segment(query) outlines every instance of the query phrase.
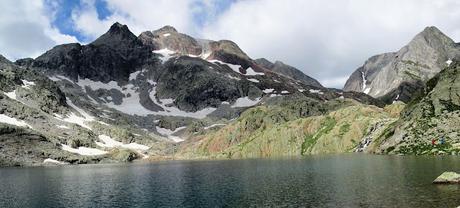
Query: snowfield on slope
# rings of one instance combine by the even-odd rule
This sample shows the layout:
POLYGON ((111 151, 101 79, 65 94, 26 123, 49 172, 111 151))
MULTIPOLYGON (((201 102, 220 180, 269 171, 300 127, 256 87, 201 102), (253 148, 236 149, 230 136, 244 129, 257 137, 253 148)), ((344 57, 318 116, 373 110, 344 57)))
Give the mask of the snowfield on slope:
POLYGON ((31 126, 25 122, 26 121, 15 119, 17 118, 10 117, 4 114, 0 114, 0 123, 4 123, 21 127, 27 127, 32 128, 32 126, 31 126))
POLYGON ((172 135, 176 133, 178 133, 177 132, 186 128, 185 126, 176 128, 174 131, 169 129, 163 128, 156 126, 156 129, 159 134, 166 137, 174 142, 181 142, 185 140, 177 136, 172 135))
POLYGON ((261 98, 257 98, 254 100, 252 100, 248 97, 241 97, 240 99, 239 97, 231 107, 233 108, 240 107, 249 107, 253 106, 257 104, 261 101, 261 98))
POLYGON ((63 144, 61 144, 62 148, 62 150, 77 154, 87 156, 94 156, 107 154, 107 152, 99 149, 93 148, 83 147, 73 148, 67 145, 63 144))
POLYGON ((103 142, 96 142, 96 146, 97 145, 101 147, 112 148, 122 148, 134 150, 139 151, 145 151, 149 149, 150 147, 136 143, 133 143, 125 144, 114 139, 106 135, 99 135, 98 138, 103 142))

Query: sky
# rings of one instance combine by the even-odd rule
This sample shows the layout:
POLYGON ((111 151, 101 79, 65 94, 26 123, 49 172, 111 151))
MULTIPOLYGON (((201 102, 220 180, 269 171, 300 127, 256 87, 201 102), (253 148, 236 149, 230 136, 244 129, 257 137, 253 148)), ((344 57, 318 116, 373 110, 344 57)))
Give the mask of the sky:
POLYGON ((117 21, 128 26, 133 33, 137 35, 146 30, 154 30, 166 25, 171 25, 181 32, 195 37, 215 40, 226 39, 234 41, 253 59, 263 57, 273 61, 278 60, 295 67, 329 87, 342 88, 349 75, 370 57, 380 53, 396 51, 405 45, 418 33, 428 26, 436 26, 455 41, 460 41, 460 1, 454 0, 294 0, 72 0, 1 0, 0 5, 0 54, 12 60, 27 57, 36 57, 58 44, 77 42, 84 44, 89 43, 107 31, 112 24, 117 21))

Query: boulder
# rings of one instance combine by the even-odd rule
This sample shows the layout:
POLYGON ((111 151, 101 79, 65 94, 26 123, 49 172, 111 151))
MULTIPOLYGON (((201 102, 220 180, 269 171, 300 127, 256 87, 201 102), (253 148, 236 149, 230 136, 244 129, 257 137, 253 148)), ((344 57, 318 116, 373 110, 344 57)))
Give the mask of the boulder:
POLYGON ((130 162, 138 158, 138 155, 134 152, 130 150, 126 149, 113 149, 111 153, 111 157, 115 160, 121 162, 130 162))
POLYGON ((456 183, 460 183, 460 174, 459 174, 455 172, 444 172, 433 181, 434 184, 443 184, 456 183))

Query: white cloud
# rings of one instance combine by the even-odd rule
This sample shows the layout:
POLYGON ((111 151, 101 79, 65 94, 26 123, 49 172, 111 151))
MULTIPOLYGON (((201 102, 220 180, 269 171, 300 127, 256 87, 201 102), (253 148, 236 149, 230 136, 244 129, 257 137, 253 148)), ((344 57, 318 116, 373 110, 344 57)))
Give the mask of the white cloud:
POLYGON ((25 57, 36 57, 57 44, 73 42, 78 42, 75 38, 71 36, 61 34, 57 29, 52 27, 50 23, 52 18, 53 13, 45 8, 43 1, 11 0, 0 1, 0 8, 2 8, 2 12, 0 12, 0 54, 12 60, 25 57))
MULTIPOLYGON (((460 40, 460 30, 457 26, 460 18, 460 2, 455 0, 405 0, 326 0, 253 0, 235 1, 227 10, 221 10, 226 1, 214 0, 139 0, 135 1, 115 0, 104 1, 112 15, 100 20, 93 0, 83 0, 81 6, 73 10, 72 19, 75 29, 87 37, 87 41, 91 41, 107 31, 111 24, 117 21, 128 26, 137 35, 143 31, 157 29, 165 25, 172 25, 180 31, 197 37, 211 39, 229 39, 234 41, 253 58, 265 57, 273 61, 280 60, 298 68, 307 74, 323 82, 324 86, 341 88, 345 81, 344 77, 348 76, 370 56, 380 53, 398 50, 426 26, 435 25, 455 40, 460 40)), ((12 58, 38 55, 57 43, 77 41, 72 37, 63 35, 49 24, 53 16, 53 11, 46 11, 41 1, 8 1, 0 1, 1 12, 0 16, 0 53, 12 58)))
POLYGON ((154 1, 146 0, 140 0, 135 2, 122 0, 111 0, 106 2, 111 15, 104 19, 100 20, 95 7, 94 0, 84 0, 82 6, 73 10, 72 18, 75 24, 75 28, 82 33, 87 36, 92 40, 105 33, 114 22, 119 22, 122 24, 126 24, 134 34, 138 35, 142 32, 148 30, 154 30, 166 25, 171 25, 180 31, 193 32, 197 29, 193 22, 193 16, 194 12, 193 5, 194 1, 180 0, 171 1, 169 0, 158 0, 154 1))
POLYGON ((334 77, 326 78, 328 77, 319 80, 319 81, 323 86, 335 88, 339 88, 339 89, 344 85, 348 78, 348 76, 342 76, 340 77, 334 77))
POLYGON ((266 57, 272 60, 280 60, 299 68, 307 74, 324 81, 324 85, 331 87, 342 87, 345 81, 342 77, 349 75, 369 57, 379 53, 398 50, 426 26, 435 25, 455 40, 460 40, 460 31, 457 27, 460 16, 460 2, 452 0, 441 0, 437 1, 425 0, 375 0, 371 1, 367 0, 291 0, 287 1, 271 0, 249 0, 247 1, 238 1, 215 21, 211 21, 203 30, 203 36, 213 39, 230 39, 234 41, 252 57, 266 57))

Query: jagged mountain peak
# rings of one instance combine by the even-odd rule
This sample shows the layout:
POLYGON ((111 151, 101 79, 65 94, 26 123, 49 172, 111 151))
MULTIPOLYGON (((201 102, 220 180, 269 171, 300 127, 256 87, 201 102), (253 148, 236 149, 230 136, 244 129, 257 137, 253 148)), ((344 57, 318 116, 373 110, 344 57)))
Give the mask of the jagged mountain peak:
POLYGON ((178 32, 174 27, 169 25, 166 25, 161 28, 157 30, 153 31, 154 33, 159 32, 164 33, 169 32, 176 33, 178 32))
POLYGON ((143 32, 139 35, 139 39, 144 45, 148 47, 152 50, 157 50, 166 48, 174 51, 180 54, 186 55, 190 54, 194 55, 198 55, 202 53, 202 49, 199 43, 192 37, 188 35, 178 32, 173 26, 166 25, 159 29, 152 31, 147 31, 143 32))
POLYGON ((416 94, 423 90, 424 83, 438 73, 451 62, 451 59, 460 55, 460 49, 454 41, 434 26, 429 26, 415 36, 407 45, 403 47, 397 52, 381 54, 370 58, 350 76, 344 87, 344 91, 354 91, 363 92, 372 96, 381 98, 390 102, 398 100, 407 102, 416 94))
POLYGON ((266 68, 272 68, 273 64, 272 62, 265 58, 257 58, 259 59, 255 59, 255 61, 256 63, 261 65, 266 68))
POLYGON ((284 62, 277 60, 273 63, 276 65, 286 65, 284 62))
POLYGON ((418 34, 420 34, 426 36, 434 35, 439 36, 443 36, 447 37, 443 32, 436 27, 434 26, 427 26, 429 27, 425 27, 423 31, 418 34))
POLYGON ((119 24, 121 23, 115 22, 106 33, 101 36, 91 43, 91 44, 96 45, 103 45, 116 44, 117 42, 124 41, 133 41, 137 40, 137 38, 129 29, 127 25, 119 24))
POLYGON ((321 88, 323 87, 318 81, 307 75, 303 73, 303 72, 296 68, 286 64, 281 61, 278 60, 273 63, 270 61, 264 58, 260 58, 255 60, 256 63, 271 71, 288 77, 302 82, 303 83, 307 85, 316 87, 321 88))
POLYGON ((427 44, 431 47, 435 48, 443 46, 449 46, 455 44, 455 42, 449 37, 436 27, 434 26, 431 26, 427 27, 421 32, 416 35, 408 45, 410 46, 418 44, 421 42, 427 44))
POLYGON ((220 51, 223 53, 232 54, 237 56, 240 58, 247 60, 251 60, 247 54, 234 42, 230 40, 220 40, 218 41, 214 41, 210 43, 210 46, 213 51, 220 51))

